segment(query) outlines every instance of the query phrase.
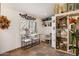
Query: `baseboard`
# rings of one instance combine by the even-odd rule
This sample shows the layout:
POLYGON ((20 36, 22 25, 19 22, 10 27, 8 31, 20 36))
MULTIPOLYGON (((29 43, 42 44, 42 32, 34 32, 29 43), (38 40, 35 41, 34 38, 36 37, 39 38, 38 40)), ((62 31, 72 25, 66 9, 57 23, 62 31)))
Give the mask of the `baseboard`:
POLYGON ((1 53, 0 54, 9 53, 16 50, 22 48, 20 47, 14 49, 1 53))
MULTIPOLYGON (((20 47, 13 49, 12 50, 1 53, 0 54, 9 53, 16 50, 21 49, 27 46, 23 46, 21 47, 20 47)), ((40 43, 39 42, 39 44, 40 44, 40 43)))

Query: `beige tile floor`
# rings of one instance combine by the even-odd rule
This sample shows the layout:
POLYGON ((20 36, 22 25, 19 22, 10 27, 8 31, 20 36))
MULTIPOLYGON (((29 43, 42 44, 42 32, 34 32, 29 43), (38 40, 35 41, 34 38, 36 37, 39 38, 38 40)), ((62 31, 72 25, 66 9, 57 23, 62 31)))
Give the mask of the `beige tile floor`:
POLYGON ((40 43, 40 44, 30 48, 26 49, 17 49, 13 51, 2 54, 0 55, 5 56, 72 56, 69 54, 67 54, 56 50, 50 47, 48 44, 44 43, 40 43))

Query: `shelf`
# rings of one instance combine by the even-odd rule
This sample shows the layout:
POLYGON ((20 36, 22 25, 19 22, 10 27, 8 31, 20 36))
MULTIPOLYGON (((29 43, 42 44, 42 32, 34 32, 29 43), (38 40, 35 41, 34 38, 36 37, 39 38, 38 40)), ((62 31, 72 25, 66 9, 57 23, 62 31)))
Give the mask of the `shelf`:
POLYGON ((78 47, 76 43, 78 42, 76 40, 77 38, 75 38, 75 36, 74 36, 70 33, 71 28, 74 31, 76 30, 74 28, 76 28, 74 27, 75 25, 73 24, 73 27, 72 28, 68 19, 70 18, 70 16, 75 19, 76 16, 76 20, 79 14, 79 10, 76 10, 76 11, 65 12, 65 13, 56 14, 55 16, 56 17, 56 29, 57 31, 56 31, 56 34, 59 34, 60 36, 59 37, 56 35, 57 40, 56 40, 56 48, 59 49, 62 51, 64 50, 63 46, 65 46, 65 49, 67 49, 67 51, 68 53, 71 53, 75 55, 77 55, 77 52, 79 52, 79 51, 77 51, 78 50, 78 47), (67 35, 67 36, 65 36, 63 35, 65 32, 63 31, 63 29, 65 30, 66 29, 66 34, 65 35, 67 35), (67 45, 64 44, 61 44, 62 43, 65 41, 67 43, 67 45), (65 21, 64 23, 63 21, 65 21), (64 24, 64 27, 63 24, 64 24), (67 17, 65 18, 65 17, 67 17), (67 24, 65 25, 65 24, 67 24), (61 35, 61 34, 63 34, 61 35), (73 29, 74 29, 74 30, 73 29), (61 44, 61 45, 60 44, 61 44), (70 50, 70 51, 69 50, 70 50), (69 51, 69 52, 68 51, 69 51))
POLYGON ((72 46, 76 47, 76 45, 70 44, 68 45, 70 46, 74 45, 72 46))
POLYGON ((55 49, 58 51, 69 54, 75 56, 75 55, 76 54, 72 53, 65 51, 59 49, 55 49))
POLYGON ((70 15, 79 14, 79 10, 75 10, 77 11, 73 11, 65 12, 66 13, 55 14, 55 16, 65 16, 70 15))

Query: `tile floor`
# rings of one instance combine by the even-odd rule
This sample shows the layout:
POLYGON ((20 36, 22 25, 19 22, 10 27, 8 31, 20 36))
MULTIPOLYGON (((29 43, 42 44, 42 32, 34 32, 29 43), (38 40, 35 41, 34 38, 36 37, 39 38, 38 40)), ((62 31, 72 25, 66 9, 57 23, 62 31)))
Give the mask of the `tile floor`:
POLYGON ((2 54, 0 55, 3 56, 72 56, 69 54, 67 54, 56 50, 52 48, 47 44, 42 42, 41 44, 40 42, 40 44, 28 49, 20 49, 22 48, 18 49, 17 49, 13 51, 2 54))

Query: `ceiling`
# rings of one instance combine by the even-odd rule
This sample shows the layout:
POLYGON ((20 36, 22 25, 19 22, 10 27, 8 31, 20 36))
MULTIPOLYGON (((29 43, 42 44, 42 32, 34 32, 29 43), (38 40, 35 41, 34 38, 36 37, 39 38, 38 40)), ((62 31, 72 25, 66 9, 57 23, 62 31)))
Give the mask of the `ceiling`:
POLYGON ((25 13, 38 17, 45 18, 53 15, 54 13, 53 9, 54 11, 54 4, 52 3, 1 3, 4 4, 7 6, 9 6, 9 7, 14 9, 23 13, 25 13))

